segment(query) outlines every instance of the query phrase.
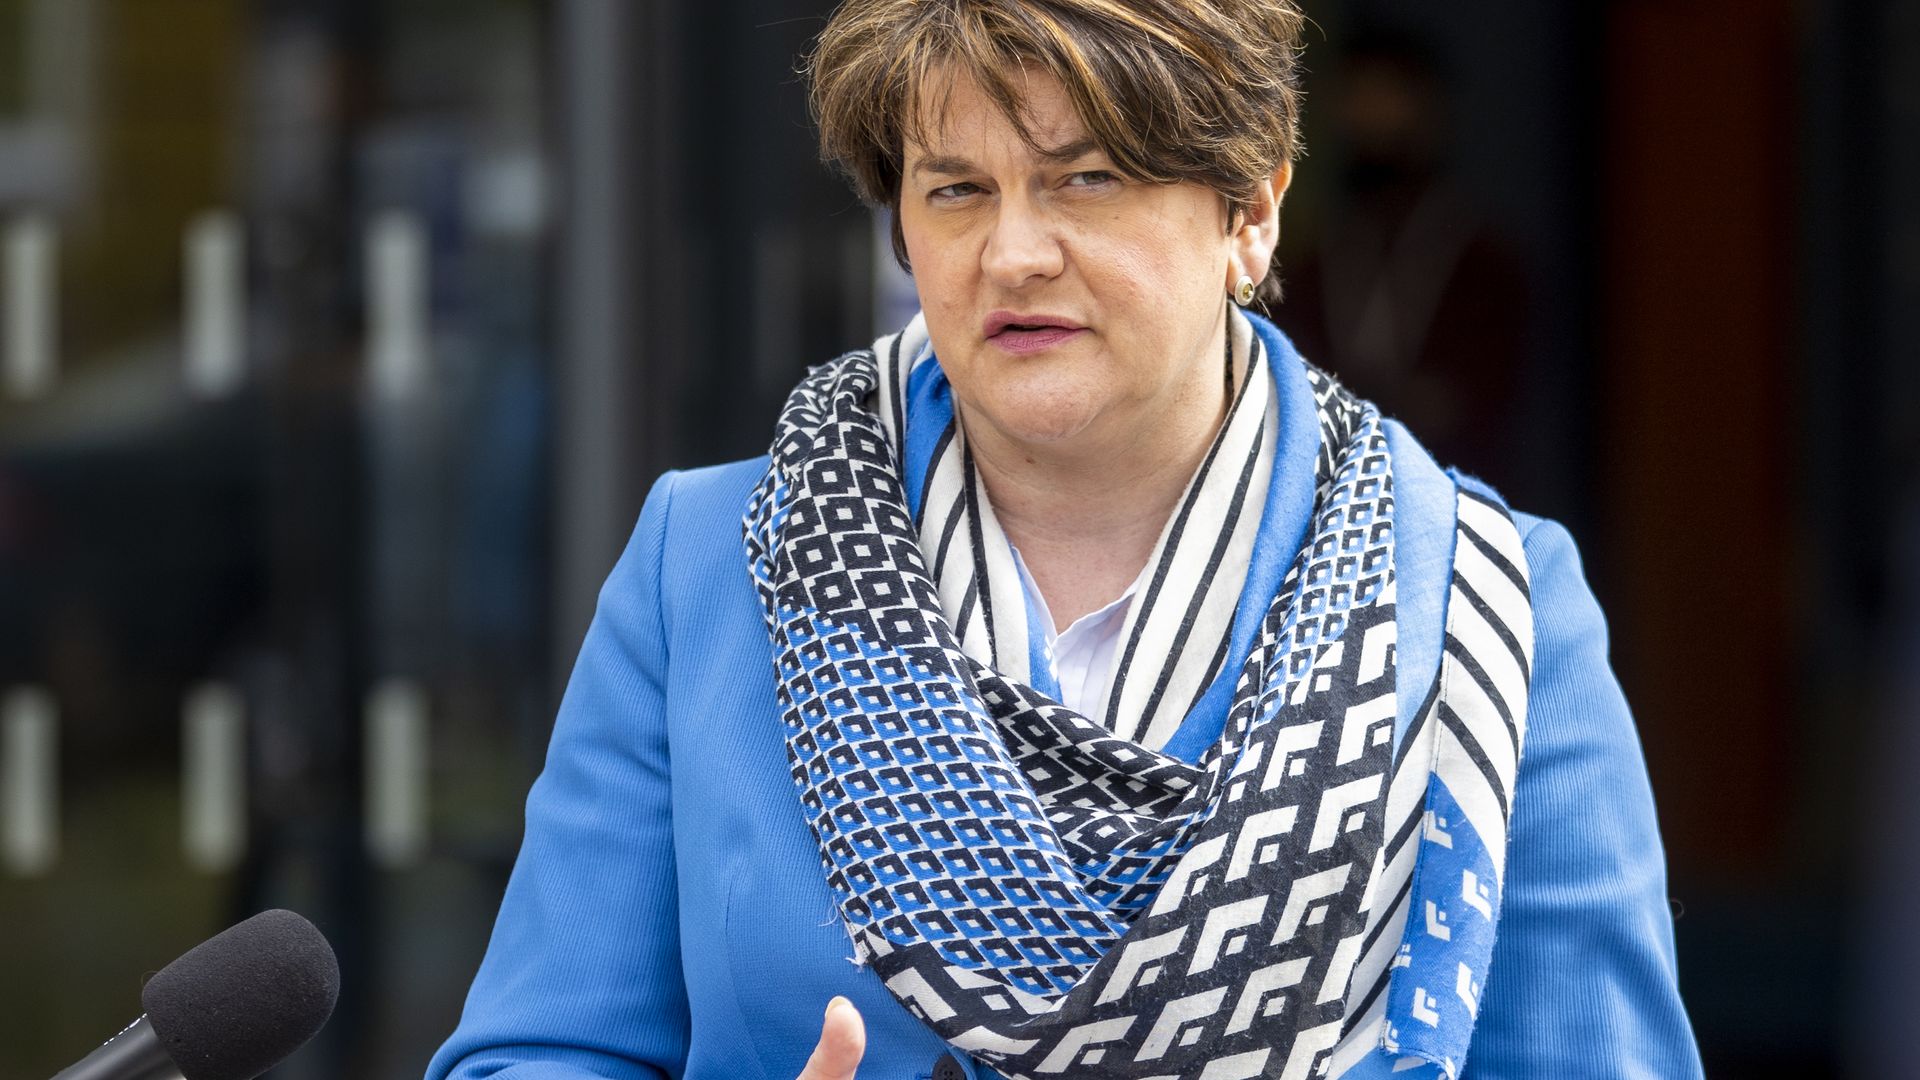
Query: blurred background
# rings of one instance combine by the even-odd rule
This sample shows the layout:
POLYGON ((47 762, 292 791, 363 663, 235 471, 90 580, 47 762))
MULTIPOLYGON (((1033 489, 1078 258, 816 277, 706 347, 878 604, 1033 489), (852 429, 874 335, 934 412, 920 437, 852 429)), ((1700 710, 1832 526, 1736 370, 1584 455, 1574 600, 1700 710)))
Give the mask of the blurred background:
MULTIPOLYGON (((760 454, 780 400, 801 371, 904 321, 913 287, 886 258, 885 226, 816 162, 797 65, 830 0, 0 0, 0 1079, 50 1076, 137 1014, 140 978, 227 923, 270 905, 308 913, 337 945, 346 982, 335 1021, 277 1077, 414 1077, 455 1020, 518 844, 521 806, 599 586, 659 471, 760 454)), ((1282 328, 1451 460, 1574 530, 1614 630, 1614 661, 1635 707, 1665 831, 1684 992, 1713 1077, 1912 1077, 1920 881, 1920 4, 1856 0, 1535 0, 1525 3, 1316 0, 1308 46, 1308 146, 1284 219, 1282 328)))

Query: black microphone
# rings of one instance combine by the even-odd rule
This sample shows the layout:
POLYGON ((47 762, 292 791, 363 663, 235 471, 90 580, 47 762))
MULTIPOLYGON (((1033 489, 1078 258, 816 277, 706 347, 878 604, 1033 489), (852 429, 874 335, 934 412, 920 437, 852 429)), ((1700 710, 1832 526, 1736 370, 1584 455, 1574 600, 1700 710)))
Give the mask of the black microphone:
POLYGON ((328 942, 308 920, 290 910, 264 911, 212 937, 176 959, 147 982, 140 996, 145 1015, 85 1058, 58 1074, 53 1080, 253 1080, 302 1046, 325 1024, 336 1002, 339 983, 338 965, 328 942))

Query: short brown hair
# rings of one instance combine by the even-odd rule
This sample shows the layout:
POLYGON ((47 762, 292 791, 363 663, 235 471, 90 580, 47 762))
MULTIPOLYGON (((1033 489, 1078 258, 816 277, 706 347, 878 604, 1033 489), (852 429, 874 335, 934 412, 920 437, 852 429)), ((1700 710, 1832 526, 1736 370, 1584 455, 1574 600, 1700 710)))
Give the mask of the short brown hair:
POLYGON ((905 144, 924 141, 921 93, 935 74, 970 76, 1002 110, 1023 139, 1040 150, 1026 124, 1018 70, 1032 64, 1058 78, 1090 136, 1126 175, 1149 182, 1197 181, 1221 193, 1235 211, 1250 201, 1258 182, 1301 154, 1299 60, 1304 17, 1294 0, 846 0, 830 19, 805 64, 823 158, 845 171, 861 198, 894 211, 894 250, 903 267, 908 264, 898 214, 905 144))

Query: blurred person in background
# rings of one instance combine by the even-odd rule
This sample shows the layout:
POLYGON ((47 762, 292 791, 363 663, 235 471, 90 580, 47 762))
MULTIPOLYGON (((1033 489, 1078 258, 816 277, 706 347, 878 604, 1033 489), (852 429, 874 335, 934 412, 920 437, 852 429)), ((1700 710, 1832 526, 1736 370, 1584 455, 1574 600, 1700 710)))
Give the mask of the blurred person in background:
POLYGON ((1509 476, 1524 359, 1528 300, 1525 267, 1448 174, 1449 100, 1447 84, 1429 50, 1411 36, 1374 30, 1348 42, 1330 107, 1347 160, 1340 176, 1341 208, 1306 258, 1288 274, 1284 321, 1297 345, 1357 392, 1414 429, 1439 460, 1493 480, 1509 476))
POLYGON ((1298 151, 1300 11, 1286 0, 851 0, 824 30, 808 65, 824 151, 893 222, 896 254, 913 270, 923 313, 902 331, 811 371, 780 414, 768 457, 663 477, 603 592, 527 811, 527 836, 461 1023, 429 1067, 429 1077, 1253 1077, 1689 1077, 1701 1070, 1677 991, 1661 843, 1631 717, 1606 661, 1606 631, 1568 535, 1438 465, 1406 429, 1314 367, 1250 303, 1273 297, 1280 208, 1298 151))

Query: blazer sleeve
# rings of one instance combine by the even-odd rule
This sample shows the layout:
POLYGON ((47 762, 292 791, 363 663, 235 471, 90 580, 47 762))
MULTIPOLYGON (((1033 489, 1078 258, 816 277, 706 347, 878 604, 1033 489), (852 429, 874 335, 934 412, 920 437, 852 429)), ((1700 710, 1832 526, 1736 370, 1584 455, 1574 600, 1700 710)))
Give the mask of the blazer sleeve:
POLYGON ((661 566, 672 493, 671 473, 656 484, 621 558, 600 592, 598 606, 561 704, 543 770, 527 801, 525 835, 483 962, 472 984, 459 1026, 432 1060, 427 1080, 561 1080, 677 1077, 684 1071, 689 1020, 680 956, 664 687, 668 647, 660 615, 661 566))
POLYGON ((1663 853, 1648 779, 1630 712, 1609 664, 1606 623, 1586 583, 1572 538, 1558 524, 1537 521, 1523 540, 1531 575, 1536 644, 1526 741, 1514 798, 1504 905, 1481 1010, 1463 1075, 1472 1080, 1685 1080, 1702 1076, 1701 1062, 1679 996, 1663 853))

